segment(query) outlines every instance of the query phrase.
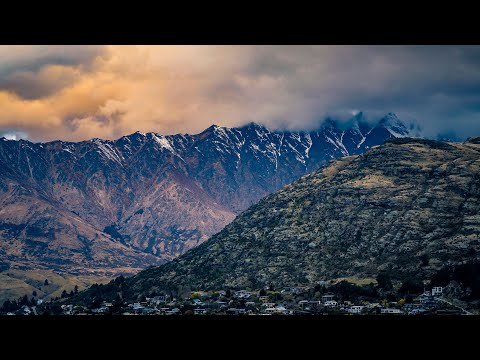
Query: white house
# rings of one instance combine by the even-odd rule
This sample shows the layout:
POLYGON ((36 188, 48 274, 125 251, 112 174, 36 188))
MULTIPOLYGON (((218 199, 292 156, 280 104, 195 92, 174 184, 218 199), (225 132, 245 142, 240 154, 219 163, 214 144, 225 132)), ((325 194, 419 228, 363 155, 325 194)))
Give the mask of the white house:
POLYGON ((435 296, 441 296, 443 292, 443 287, 433 287, 432 290, 432 295, 435 296))
POLYGON ((328 302, 333 301, 334 295, 332 294, 325 294, 327 295, 323 295, 321 299, 324 304, 326 304, 328 302))
POLYGON ((261 305, 264 307, 270 308, 274 308, 276 304, 274 303, 265 303, 261 305))
POLYGON ((203 315, 207 313, 207 309, 201 308, 195 308, 194 310, 194 314, 197 315, 203 315))
POLYGON ((381 310, 381 314, 402 314, 402 311, 400 309, 390 308, 382 308, 381 310))
POLYGON ((242 290, 236 292, 235 296, 240 299, 245 298, 249 298, 253 295, 252 294, 250 291, 242 290))
POLYGON ((356 314, 360 314, 362 311, 364 307, 365 306, 361 306, 355 305, 356 306, 352 306, 347 310, 349 313, 356 314))
POLYGON ((277 314, 286 314, 288 310, 285 307, 281 306, 277 306, 275 309, 277 314))
POLYGON ((332 300, 330 301, 326 301, 324 304, 325 306, 330 307, 337 307, 338 305, 337 301, 332 300))

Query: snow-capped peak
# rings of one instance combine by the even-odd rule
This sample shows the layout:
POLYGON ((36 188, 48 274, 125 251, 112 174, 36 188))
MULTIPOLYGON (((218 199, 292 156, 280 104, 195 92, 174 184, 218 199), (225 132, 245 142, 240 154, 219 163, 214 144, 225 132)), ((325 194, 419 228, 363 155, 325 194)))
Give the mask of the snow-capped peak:
POLYGON ((409 136, 409 131, 407 127, 398 118, 394 113, 389 113, 383 117, 379 122, 379 125, 383 127, 387 130, 395 137, 400 138, 409 136))

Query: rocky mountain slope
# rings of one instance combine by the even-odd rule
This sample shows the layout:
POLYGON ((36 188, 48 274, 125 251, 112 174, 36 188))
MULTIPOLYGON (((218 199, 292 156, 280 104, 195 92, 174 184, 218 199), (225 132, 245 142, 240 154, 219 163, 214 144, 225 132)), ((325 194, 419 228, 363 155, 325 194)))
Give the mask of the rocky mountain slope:
POLYGON ((213 126, 196 135, 168 135, 135 133, 113 141, 96 139, 76 143, 57 141, 46 143, 0 139, 0 238, 1 266, 7 268, 13 264, 25 269, 39 266, 79 273, 96 269, 142 268, 172 259, 204 241, 234 219, 236 215, 265 196, 309 172, 317 169, 331 159, 360 153, 390 138, 407 136, 409 131, 394 114, 389 114, 374 124, 367 123, 361 113, 346 124, 328 119, 319 130, 307 133, 271 131, 262 126, 252 123, 240 128, 225 128, 213 126))
POLYGON ((220 232, 203 244, 172 261, 157 268, 145 270, 134 277, 127 279, 122 289, 125 297, 134 298, 140 294, 162 291, 176 290, 178 286, 188 286, 195 290, 230 288, 259 288, 272 283, 275 287, 314 284, 318 281, 344 277, 366 278, 375 276, 384 271, 394 279, 414 278, 418 280, 430 278, 434 272, 446 264, 456 264, 476 258, 480 247, 480 138, 472 138, 463 143, 447 143, 429 140, 405 138, 391 140, 360 155, 346 157, 333 161, 322 169, 305 176, 263 199, 240 215, 220 232))

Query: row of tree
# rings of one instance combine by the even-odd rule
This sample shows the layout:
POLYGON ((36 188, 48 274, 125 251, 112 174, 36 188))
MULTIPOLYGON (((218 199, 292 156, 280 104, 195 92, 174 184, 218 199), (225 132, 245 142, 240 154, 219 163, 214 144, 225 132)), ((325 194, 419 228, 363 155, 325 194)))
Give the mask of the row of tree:
POLYGON ((25 296, 18 298, 18 300, 6 300, 3 304, 3 305, 0 309, 0 313, 15 312, 21 309, 24 305, 31 306, 35 306, 37 302, 33 296, 30 300, 27 295, 23 295, 25 296))

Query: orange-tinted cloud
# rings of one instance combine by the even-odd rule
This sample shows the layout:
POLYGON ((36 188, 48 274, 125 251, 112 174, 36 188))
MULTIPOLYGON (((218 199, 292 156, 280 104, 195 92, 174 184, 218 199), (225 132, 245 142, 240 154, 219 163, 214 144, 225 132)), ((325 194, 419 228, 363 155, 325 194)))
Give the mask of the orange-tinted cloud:
POLYGON ((198 132, 212 124, 235 126, 253 120, 276 128, 307 129, 317 127, 326 114, 349 114, 356 109, 381 114, 391 111, 424 121, 424 126, 432 132, 454 126, 461 127, 465 133, 472 124, 480 131, 478 102, 480 95, 477 84, 480 80, 479 47, 412 47, 324 46, 14 46, 0 46, 0 134, 15 131, 25 132, 31 140, 80 140, 94 137, 115 138, 137 131, 167 133, 198 132))

